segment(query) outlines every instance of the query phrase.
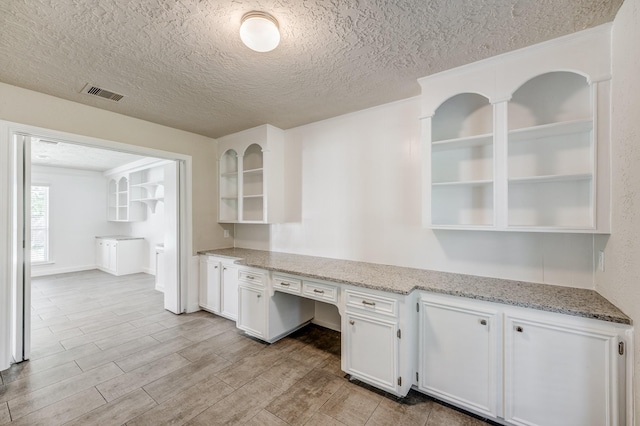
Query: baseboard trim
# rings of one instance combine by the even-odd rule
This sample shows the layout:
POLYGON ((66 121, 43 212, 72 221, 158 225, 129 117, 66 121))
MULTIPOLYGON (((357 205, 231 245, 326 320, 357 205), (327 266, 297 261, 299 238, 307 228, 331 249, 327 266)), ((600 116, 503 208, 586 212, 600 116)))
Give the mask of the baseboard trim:
POLYGON ((98 269, 97 265, 90 265, 76 266, 60 268, 50 268, 46 266, 53 266, 51 265, 41 265, 32 267, 31 272, 31 277, 37 277, 68 273, 85 271, 89 270, 98 269))

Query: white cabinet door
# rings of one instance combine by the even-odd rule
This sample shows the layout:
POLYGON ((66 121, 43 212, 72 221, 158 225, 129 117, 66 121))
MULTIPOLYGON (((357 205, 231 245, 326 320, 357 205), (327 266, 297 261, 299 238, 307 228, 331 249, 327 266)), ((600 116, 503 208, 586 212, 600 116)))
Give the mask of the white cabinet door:
POLYGON ((616 386, 618 357, 617 350, 618 339, 615 332, 586 327, 566 326, 558 321, 551 322, 539 321, 534 317, 507 316, 505 324, 505 419, 514 425, 567 426, 611 426, 623 424, 618 415, 616 386))
POLYGON ((264 294, 264 290, 249 286, 239 285, 239 305, 237 327, 256 337, 265 338, 266 314, 266 298, 264 294))
POLYGON ((419 388, 424 391, 439 398, 467 408, 487 416, 496 417, 498 412, 497 402, 498 384, 498 335, 499 325, 496 311, 478 309, 469 305, 435 299, 422 299, 420 303, 419 340, 419 388))
POLYGON ((216 313, 220 313, 220 296, 221 292, 220 285, 220 263, 208 258, 208 256, 201 256, 200 265, 199 303, 201 307, 209 311, 216 313))
POLYGON ((107 245, 108 249, 107 264, 107 269, 117 274, 118 262, 117 253, 118 255, 118 245, 117 241, 110 241, 107 245))
POLYGON ((95 254, 96 264, 97 268, 101 269, 105 267, 104 261, 103 258, 104 247, 104 243, 102 239, 96 239, 95 242, 95 254))
POLYGON ((238 267, 230 264, 222 264, 221 287, 221 315, 234 320, 237 320, 238 310, 238 267))
POLYGON ((346 371, 367 382, 377 387, 397 393, 400 385, 400 379, 398 373, 398 350, 397 323, 393 321, 387 321, 365 316, 347 313, 345 319, 343 330, 345 334, 345 346, 342 351, 342 356, 346 358, 346 371))

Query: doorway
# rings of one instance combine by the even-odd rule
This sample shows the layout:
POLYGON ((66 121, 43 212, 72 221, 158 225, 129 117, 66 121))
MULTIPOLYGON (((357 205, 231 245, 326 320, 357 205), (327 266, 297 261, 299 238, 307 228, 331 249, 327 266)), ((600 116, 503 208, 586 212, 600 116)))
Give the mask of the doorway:
POLYGON ((9 224, 11 243, 8 249, 11 261, 10 328, 11 357, 14 363, 30 358, 30 280, 32 275, 69 272, 97 267, 100 263, 93 253, 98 244, 91 240, 91 248, 87 250, 87 240, 99 236, 120 236, 141 238, 144 242, 141 258, 146 259, 140 267, 145 272, 155 274, 159 266, 164 280, 164 308, 176 314, 186 311, 187 261, 191 238, 187 203, 191 162, 190 157, 178 154, 26 126, 8 124, 8 156, 12 179, 7 186, 10 190, 10 213, 6 219, 9 224), (75 265, 63 259, 61 250, 83 252, 84 259, 75 265), (113 194, 109 193, 111 177, 118 180, 126 176, 128 182, 113 194), (64 238, 64 244, 55 244, 52 240, 57 233, 57 243, 61 242, 60 233, 81 238, 83 247, 74 247, 74 238, 64 238), (151 229, 153 220, 142 226, 142 217, 158 220, 162 216, 163 230, 151 229), (75 219, 58 214, 62 203, 68 203, 75 219), (164 264, 156 265, 156 245, 162 245, 164 264), (105 219, 96 228, 95 216, 99 214, 97 208, 105 219), (102 181, 104 185, 93 189, 99 194, 92 194, 91 184, 102 181), (36 252, 33 259, 40 262, 32 265, 31 242, 36 252), (80 223, 83 217, 93 223, 93 228, 86 223, 80 223), (32 199, 37 205, 32 210, 32 199), (138 211, 138 216, 133 216, 133 210, 138 211), (34 224, 31 216, 34 211, 34 224))

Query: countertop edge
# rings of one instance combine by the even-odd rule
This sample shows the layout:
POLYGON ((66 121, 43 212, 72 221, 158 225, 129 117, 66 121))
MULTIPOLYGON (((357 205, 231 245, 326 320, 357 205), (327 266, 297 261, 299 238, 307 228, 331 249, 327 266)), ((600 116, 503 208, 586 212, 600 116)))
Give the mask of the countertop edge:
MULTIPOLYGON (((458 291, 449 291, 445 289, 419 285, 415 285, 406 289, 396 289, 374 285, 370 285, 363 282, 355 282, 334 277, 269 266, 250 262, 246 258, 215 253, 219 250, 231 250, 231 248, 199 251, 198 255, 214 256, 232 260, 239 265, 292 275, 302 276, 312 279, 316 279, 396 294, 407 296, 416 291, 425 291, 440 294, 513 306, 592 319, 624 325, 633 326, 630 318, 620 311, 622 315, 612 315, 569 308, 565 308, 547 305, 536 302, 523 302, 510 299, 458 291)), ((249 249, 240 249, 264 253, 276 253, 283 255, 303 256, 307 258, 313 258, 334 261, 343 261, 340 259, 326 258, 304 255, 249 249)), ((513 280, 514 282, 537 286, 550 286, 550 284, 534 283, 513 280)), ((578 288, 573 288, 577 291, 593 291, 609 303, 609 301, 594 290, 578 288)), ((417 268, 408 268, 390 265, 374 264, 380 266, 389 266, 401 269, 414 270, 417 268)), ((487 279, 487 277, 476 276, 463 274, 457 274, 467 277, 482 279, 487 279)), ((368 264, 368 262, 347 261, 363 264, 368 264)), ((440 271, 420 270, 426 273, 440 271)), ((572 289, 572 287, 562 287, 566 289, 572 289)))

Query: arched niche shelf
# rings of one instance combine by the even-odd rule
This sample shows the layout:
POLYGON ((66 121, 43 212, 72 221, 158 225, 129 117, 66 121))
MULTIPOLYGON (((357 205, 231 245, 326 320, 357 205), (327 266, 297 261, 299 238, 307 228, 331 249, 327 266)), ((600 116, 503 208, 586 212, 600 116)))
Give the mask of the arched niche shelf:
POLYGON ((449 98, 438 107, 431 119, 431 208, 431 221, 434 226, 471 226, 490 227, 494 224, 493 213, 494 152, 493 109, 488 98, 476 93, 462 93, 449 98))
POLYGON ((262 147, 258 143, 253 143, 246 148, 243 157, 243 184, 242 216, 243 220, 253 222, 261 222, 265 220, 264 215, 264 208, 265 204, 264 195, 264 160, 262 147))
POLYGON ((239 204, 238 197, 239 180, 238 155, 236 151, 232 149, 228 149, 220 156, 219 163, 219 196, 220 194, 219 215, 220 219, 231 222, 238 221, 239 204))
POLYGON ((508 227, 532 227, 589 229, 594 226, 594 216, 595 146, 593 132, 594 119, 591 86, 585 76, 574 72, 559 71, 542 74, 529 80, 517 88, 508 104, 507 172, 508 186, 508 227))

